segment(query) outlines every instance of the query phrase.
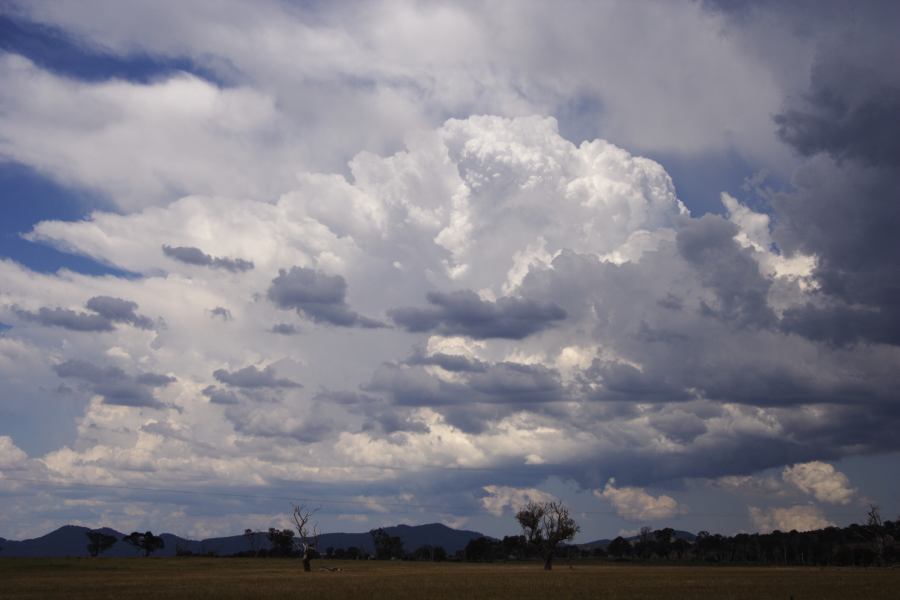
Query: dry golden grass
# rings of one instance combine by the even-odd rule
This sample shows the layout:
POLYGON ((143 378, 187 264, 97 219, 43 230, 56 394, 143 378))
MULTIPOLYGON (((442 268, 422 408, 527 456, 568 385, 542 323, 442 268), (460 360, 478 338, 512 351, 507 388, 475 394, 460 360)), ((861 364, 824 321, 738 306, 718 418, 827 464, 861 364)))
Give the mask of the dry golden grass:
POLYGON ((87 599, 194 598, 280 598, 303 597, 315 600, 338 598, 385 599, 426 598, 478 598, 553 599, 584 598, 614 600, 645 598, 672 600, 688 598, 757 600, 762 599, 900 599, 900 572, 896 569, 727 567, 653 566, 575 563, 571 568, 563 562, 551 572, 544 572, 537 563, 476 565, 361 561, 314 561, 314 567, 340 567, 343 571, 303 573, 297 560, 173 558, 167 559, 0 559, 0 599, 48 598, 87 599))

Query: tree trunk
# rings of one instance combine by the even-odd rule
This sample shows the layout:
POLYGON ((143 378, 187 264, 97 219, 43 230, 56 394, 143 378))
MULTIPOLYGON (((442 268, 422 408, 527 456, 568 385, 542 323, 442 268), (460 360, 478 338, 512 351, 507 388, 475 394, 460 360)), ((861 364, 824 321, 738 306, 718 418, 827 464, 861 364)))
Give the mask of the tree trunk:
POLYGON ((311 554, 308 549, 304 551, 302 558, 303 570, 307 572, 311 571, 311 554))
POLYGON ((552 570, 553 553, 551 552, 547 554, 546 553, 544 564, 544 570, 552 570))

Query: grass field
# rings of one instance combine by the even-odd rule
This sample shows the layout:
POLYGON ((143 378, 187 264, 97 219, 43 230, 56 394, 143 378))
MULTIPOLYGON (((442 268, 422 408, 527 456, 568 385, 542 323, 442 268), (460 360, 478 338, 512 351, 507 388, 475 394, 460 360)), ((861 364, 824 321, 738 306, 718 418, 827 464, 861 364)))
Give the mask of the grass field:
POLYGON ((298 560, 174 558, 160 559, 19 559, 0 559, 0 599, 48 598, 87 599, 190 598, 280 598, 303 597, 315 600, 338 598, 402 599, 407 598, 482 598, 549 599, 588 598, 605 600, 647 598, 671 600, 685 598, 724 599, 892 599, 900 598, 900 569, 644 566, 592 564, 557 565, 552 572, 544 572, 538 564, 498 564, 416 563, 361 561, 314 561, 314 567, 341 567, 341 572, 316 571, 303 574, 298 560))

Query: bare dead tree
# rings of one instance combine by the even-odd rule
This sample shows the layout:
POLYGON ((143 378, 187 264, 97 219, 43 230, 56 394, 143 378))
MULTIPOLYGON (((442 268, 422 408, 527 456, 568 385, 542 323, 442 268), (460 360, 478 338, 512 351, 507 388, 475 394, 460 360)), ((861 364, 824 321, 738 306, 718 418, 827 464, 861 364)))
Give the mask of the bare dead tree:
POLYGON ((317 528, 317 524, 310 522, 317 509, 310 510, 301 504, 292 506, 292 516, 298 535, 298 539, 301 546, 303 569, 308 572, 311 571, 311 566, 312 554, 317 548, 319 534, 317 528))
POLYGON ((539 549, 543 558, 545 570, 552 570, 552 562, 559 544, 565 541, 573 539, 580 528, 570 516, 568 508, 558 501, 548 502, 535 502, 531 501, 516 514, 516 519, 522 527, 527 541, 531 545, 539 549))

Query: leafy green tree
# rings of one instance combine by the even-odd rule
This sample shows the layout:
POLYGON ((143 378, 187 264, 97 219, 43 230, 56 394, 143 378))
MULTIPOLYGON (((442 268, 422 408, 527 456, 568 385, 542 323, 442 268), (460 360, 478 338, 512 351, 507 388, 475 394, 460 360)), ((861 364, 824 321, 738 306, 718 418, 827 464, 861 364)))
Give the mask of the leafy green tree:
POLYGON ((544 570, 552 570, 552 562, 560 544, 574 538, 580 528, 571 517, 568 509, 559 501, 544 502, 535 502, 531 501, 515 515, 522 529, 529 544, 539 549, 544 561, 544 570))
POLYGON ((465 548, 465 560, 468 562, 489 562, 494 560, 494 543, 488 538, 482 536, 469 541, 465 548))
POLYGON ((632 552, 632 545, 624 538, 619 536, 610 542, 607 548, 607 552, 612 556, 618 558, 629 556, 632 552))
POLYGON ((154 535, 150 530, 144 533, 134 532, 123 538, 123 541, 143 551, 145 557, 149 557, 154 552, 165 547, 165 543, 163 538, 154 535))
POLYGON ((90 556, 94 557, 98 556, 113 546, 117 542, 117 538, 115 536, 107 534, 99 530, 86 531, 86 535, 89 540, 87 547, 90 556))
POLYGON ((375 558, 379 560, 400 559, 404 557, 404 551, 402 539, 396 536, 391 536, 382 528, 370 530, 375 550, 375 558))
POLYGON ((438 546, 433 548, 433 561, 438 562, 442 562, 447 560, 447 552, 442 546, 438 546))
POLYGON ((267 535, 270 545, 270 555, 283 556, 292 556, 294 547, 294 532, 290 529, 279 530, 275 528, 269 528, 267 535))

